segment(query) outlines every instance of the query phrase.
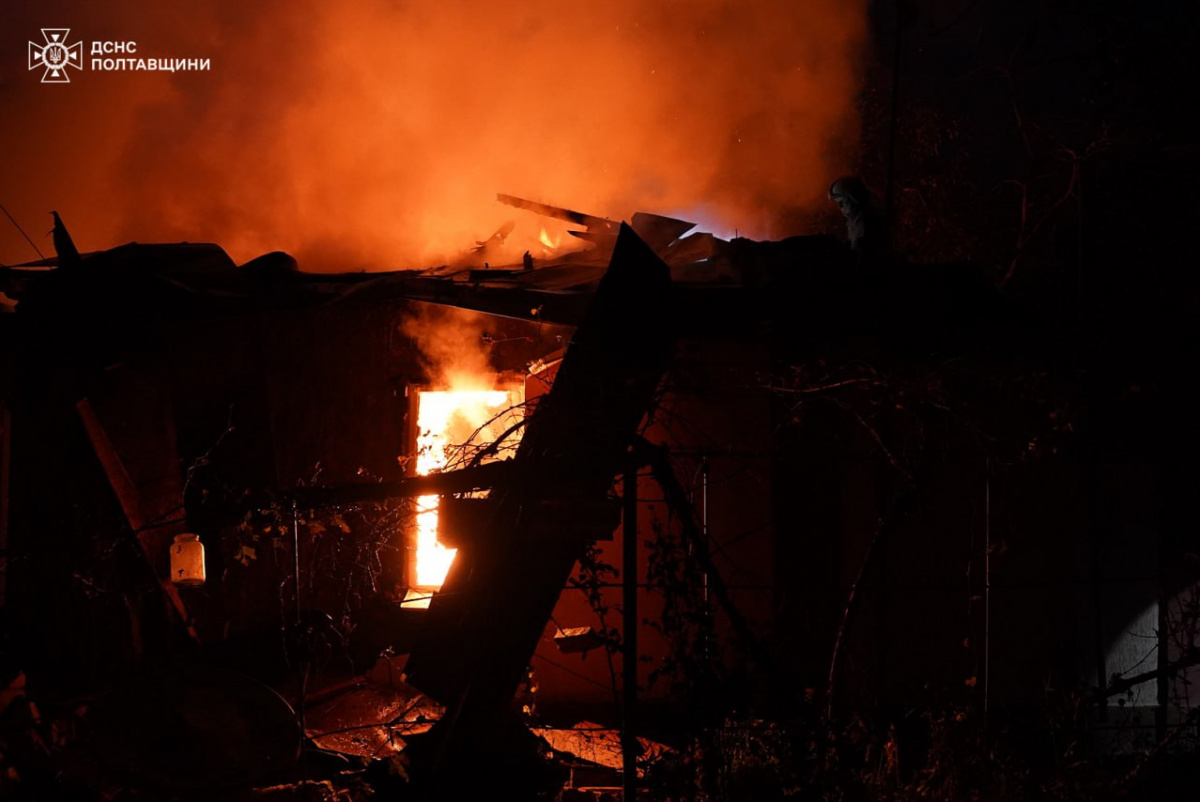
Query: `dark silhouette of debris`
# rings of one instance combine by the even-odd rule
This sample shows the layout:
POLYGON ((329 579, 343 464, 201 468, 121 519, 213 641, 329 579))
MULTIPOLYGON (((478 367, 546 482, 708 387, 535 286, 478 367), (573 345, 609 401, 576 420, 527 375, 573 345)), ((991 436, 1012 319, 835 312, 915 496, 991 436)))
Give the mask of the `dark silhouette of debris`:
POLYGON ((78 251, 58 212, 52 211, 54 225, 52 230, 53 242, 58 259, 58 267, 64 269, 74 269, 80 266, 82 260, 78 251))

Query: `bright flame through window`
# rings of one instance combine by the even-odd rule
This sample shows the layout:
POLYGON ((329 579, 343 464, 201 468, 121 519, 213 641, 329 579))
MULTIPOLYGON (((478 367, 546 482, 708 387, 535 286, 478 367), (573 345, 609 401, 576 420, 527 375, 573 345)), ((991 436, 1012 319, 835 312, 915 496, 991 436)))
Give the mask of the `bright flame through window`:
MULTIPOLYGON (((478 451, 491 444, 524 416, 520 406, 524 398, 524 387, 515 385, 507 389, 423 391, 419 393, 416 450, 416 474, 423 475, 466 466, 478 451)), ((439 496, 418 496, 416 510, 416 536, 415 567, 412 574, 412 584, 426 596, 441 587, 456 553, 437 542, 439 496)), ((499 453, 483 460, 487 462, 505 455, 506 449, 517 444, 520 430, 508 437, 499 453)))

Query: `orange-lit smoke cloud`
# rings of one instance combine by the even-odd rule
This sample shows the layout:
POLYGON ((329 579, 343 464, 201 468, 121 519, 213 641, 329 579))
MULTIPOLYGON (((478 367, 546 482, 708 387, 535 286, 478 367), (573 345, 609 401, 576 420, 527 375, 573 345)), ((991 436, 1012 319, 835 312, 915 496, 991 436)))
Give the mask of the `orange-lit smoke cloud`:
POLYGON ((458 391, 467 390, 492 390, 496 383, 496 374, 484 343, 488 319, 482 314, 462 309, 425 304, 417 304, 414 311, 401 321, 401 332, 414 341, 421 353, 431 387, 458 391))
MULTIPOLYGON (((697 217, 758 237, 792 234, 796 211, 822 202, 830 179, 845 166, 829 158, 839 140, 855 138, 856 67, 865 31, 865 0, 672 0, 617 0, 599 3, 370 0, 352 4, 293 2, 167 4, 128 0, 95 4, 41 3, 3 19, 5 64, 0 65, 0 102, 5 114, 5 152, 26 168, 0 179, 0 200, 43 236, 49 208, 60 208, 83 250, 136 241, 218 241, 240 262, 273 248, 291 251, 306 269, 391 269, 435 263, 486 237, 507 219, 519 220, 515 235, 534 247, 542 221, 494 202, 500 191, 616 218, 641 210, 697 217), (170 75, 84 72, 68 87, 41 87, 25 70, 24 40, 54 25, 72 26, 86 39, 127 37, 139 40, 140 54, 211 57, 211 72, 170 75)), ((0 238, 0 262, 27 258, 12 231, 0 238)))

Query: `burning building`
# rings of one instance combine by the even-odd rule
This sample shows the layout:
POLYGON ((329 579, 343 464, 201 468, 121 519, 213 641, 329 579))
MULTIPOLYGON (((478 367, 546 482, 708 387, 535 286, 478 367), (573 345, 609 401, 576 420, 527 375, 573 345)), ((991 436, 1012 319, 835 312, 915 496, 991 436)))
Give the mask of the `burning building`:
MULTIPOLYGON (((47 625, 28 632, 28 670, 47 699, 98 694, 96 721, 123 748, 102 758, 148 784, 204 783, 192 762, 173 780, 143 754, 149 747, 110 706, 127 693, 129 666, 188 665, 182 676, 212 690, 227 674, 194 674, 197 665, 232 668, 289 689, 314 742, 361 750, 334 737, 322 705, 330 678, 386 668, 388 686, 434 704, 418 719, 399 717, 365 755, 400 754, 426 788, 457 788, 462 764, 484 766, 491 777, 533 771, 514 703, 549 717, 606 718, 625 735, 660 729, 685 698, 698 718, 730 692, 810 704, 818 688, 830 710, 867 699, 907 700, 934 677, 949 685, 963 672, 990 697, 1011 698, 1041 665, 1009 654, 1004 681, 990 676, 990 656, 1011 636, 991 624, 994 521, 1010 514, 1000 497, 1066 481, 1062 474, 1007 475, 1002 492, 979 452, 930 464, 892 446, 918 434, 950 447, 970 440, 964 430, 922 431, 904 410, 880 413, 874 394, 902 379, 854 368, 818 375, 782 372, 869 336, 895 361, 943 347, 971 355, 994 353, 1014 314, 990 289, 932 270, 909 266, 902 283, 862 275, 856 254, 828 236, 762 243, 691 234, 688 222, 639 212, 628 224, 501 195, 507 204, 566 220, 595 247, 492 269, 488 264, 375 274, 305 275, 280 253, 237 267, 212 246, 129 246, 82 257, 80 266, 13 268, 4 277, 21 306, 9 368, 23 378, 10 404, 39 438, 13 438, 13 463, 28 467, 11 498, 10 565, 7 606, 47 625), (876 570, 902 584, 905 610, 933 610, 947 592, 903 580, 963 532, 983 545, 966 564, 983 572, 960 628, 982 627, 983 643, 957 663, 941 658, 943 630, 884 620, 890 608, 854 602, 858 587, 876 570), (913 657, 885 678, 860 662, 925 637, 930 661, 913 657), (200 568, 175 567, 183 532, 200 533, 200 568), (916 503, 912 465, 925 472, 920 487, 947 485, 936 509, 916 503), (67 318, 105 332, 80 349, 67 318), (67 481, 79 501, 66 507, 42 490, 67 481), (821 422, 817 429, 796 425, 799 414, 821 422), (812 468, 842 460, 834 474, 812 468)), ((282 727, 242 782, 289 760, 282 727)), ((621 739, 626 783, 644 745, 621 739)), ((221 727, 248 714, 231 703, 221 727)), ((187 696, 176 683, 160 693, 187 696)))
MULTIPOLYGON (((564 798, 652 790, 672 799, 940 795, 1016 786, 1069 797, 1082 754, 1129 783, 1193 754, 1196 596, 1190 470, 1163 470, 1198 440, 1192 414, 1165 395, 1192 330, 1149 282, 1145 239, 1114 234, 1125 226, 1176 243, 1179 231, 1117 199, 1138 196, 1114 175, 1152 175, 1178 195, 1177 148, 1114 161, 1109 122, 1056 127, 1036 104, 1055 82, 1094 85, 1073 71, 1018 92, 925 77, 976 57, 937 44, 937 31, 977 21, 976 50, 994 52, 980 10, 920 4, 934 26, 844 4, 700 3, 688 9, 522 7, 500 17, 470 1, 435 15, 382 2, 299 21, 270 3, 245 13, 236 30, 206 5, 181 42, 200 49, 218 40, 237 79, 199 85, 190 74, 130 86, 140 105, 35 103, 6 141, 45 171, 0 190, 9 206, 55 208, 52 255, 0 269, 0 558, 0 794, 318 795, 463 798, 495 787, 564 798), (849 248, 825 191, 847 165, 860 165, 889 230, 849 248), (872 28, 896 52, 860 76, 857 55, 872 28), (586 90, 561 98, 563 64, 586 64, 586 90), (378 53, 395 54, 405 86, 380 82, 378 53), (80 113, 106 161, 82 164, 80 113), (130 237, 222 243, 90 247, 130 237), (46 194, 71 185, 73 210, 46 194), (991 151, 1000 130, 1020 145, 991 151)), ((1132 48, 1113 58, 1087 113, 1104 117, 1107 93, 1142 84, 1122 71, 1132 48)), ((1032 34, 1001 54, 1006 81, 1022 81, 1016 50, 1045 47, 1032 34)), ((1181 279, 1170 293, 1190 311, 1193 285, 1181 279)), ((0 65, 0 92, 28 93, 0 65)), ((144 22, 138 38, 164 32, 167 18, 144 22)))

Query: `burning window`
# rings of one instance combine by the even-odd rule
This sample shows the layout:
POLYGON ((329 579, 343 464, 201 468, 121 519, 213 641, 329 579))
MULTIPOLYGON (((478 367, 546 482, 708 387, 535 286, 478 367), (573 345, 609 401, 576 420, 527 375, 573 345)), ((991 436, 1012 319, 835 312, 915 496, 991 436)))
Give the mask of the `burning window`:
MULTIPOLYGON (((494 386, 437 390, 421 389, 410 395, 416 399, 415 474, 422 475, 457 469, 506 457, 520 440, 520 429, 515 427, 523 417, 524 386, 519 383, 501 383, 494 386), (506 439, 494 453, 483 453, 502 436, 506 439)), ((417 498, 408 569, 408 590, 404 603, 410 607, 427 607, 432 593, 441 588, 457 550, 444 547, 438 541, 439 496, 431 495, 417 498)))

